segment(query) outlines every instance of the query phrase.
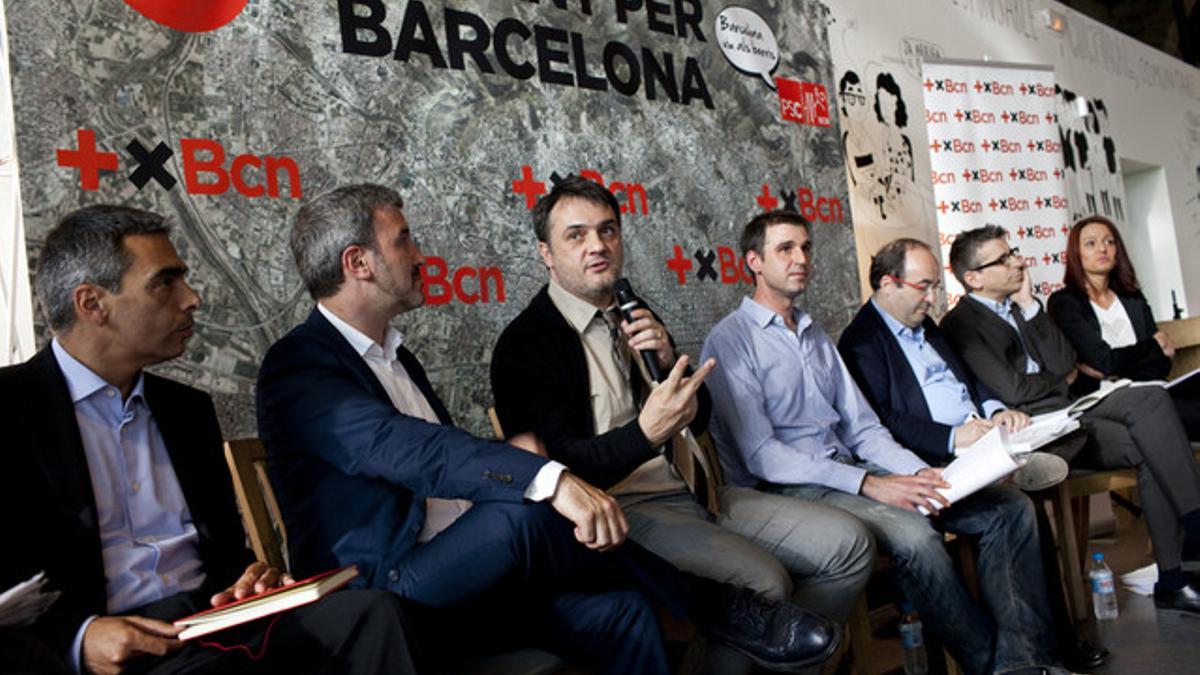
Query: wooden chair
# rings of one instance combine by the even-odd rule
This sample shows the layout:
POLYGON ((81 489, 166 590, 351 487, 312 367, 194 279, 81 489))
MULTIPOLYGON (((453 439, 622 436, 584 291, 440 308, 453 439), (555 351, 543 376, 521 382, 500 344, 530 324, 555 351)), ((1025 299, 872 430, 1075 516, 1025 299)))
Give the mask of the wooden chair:
MULTIPOLYGON (((266 450, 258 438, 225 441, 225 454, 232 476, 238 505, 243 517, 243 524, 255 555, 278 569, 287 569, 286 546, 286 535, 280 510, 266 472, 266 450)), ((509 652, 452 664, 448 672, 457 675, 545 675, 564 672, 565 663, 554 654, 533 648, 526 648, 509 652)))
POLYGON ((225 456, 231 474, 237 502, 251 547, 257 558, 280 570, 290 570, 287 558, 286 532, 280 510, 266 472, 266 449, 258 438, 245 439, 229 440, 225 442, 225 456))

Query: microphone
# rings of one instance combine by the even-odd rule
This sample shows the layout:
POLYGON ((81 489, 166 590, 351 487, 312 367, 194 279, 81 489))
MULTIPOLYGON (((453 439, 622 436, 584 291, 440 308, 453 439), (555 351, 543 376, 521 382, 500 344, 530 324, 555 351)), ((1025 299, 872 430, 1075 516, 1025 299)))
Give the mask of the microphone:
MULTIPOLYGON (((646 304, 635 294, 628 280, 620 277, 614 284, 614 291, 618 307, 626 321, 630 322, 634 320, 632 313, 637 308, 647 308, 646 304)), ((664 378, 658 363, 656 353, 652 350, 640 350, 641 357, 651 378, 655 382, 662 382, 664 378)))

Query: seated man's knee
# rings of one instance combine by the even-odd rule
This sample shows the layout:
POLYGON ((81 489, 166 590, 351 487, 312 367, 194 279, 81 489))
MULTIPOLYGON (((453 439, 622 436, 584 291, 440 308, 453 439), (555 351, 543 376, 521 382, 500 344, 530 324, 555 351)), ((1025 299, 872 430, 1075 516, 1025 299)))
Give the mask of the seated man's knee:
POLYGON ((933 557, 947 557, 944 546, 944 536, 923 519, 908 519, 891 527, 882 535, 886 539, 881 542, 881 548, 886 547, 885 553, 896 559, 898 563, 903 564, 933 557))

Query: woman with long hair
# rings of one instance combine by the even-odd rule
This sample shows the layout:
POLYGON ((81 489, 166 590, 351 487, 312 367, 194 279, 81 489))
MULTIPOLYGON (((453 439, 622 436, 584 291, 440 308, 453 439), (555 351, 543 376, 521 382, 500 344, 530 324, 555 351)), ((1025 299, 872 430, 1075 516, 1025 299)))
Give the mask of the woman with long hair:
MULTIPOLYGON (((1098 380, 1108 378, 1128 378, 1134 380, 1163 380, 1170 373, 1175 346, 1168 335, 1158 328, 1141 288, 1121 236, 1113 221, 1098 215, 1082 218, 1072 226, 1068 238, 1063 289, 1052 294, 1048 302, 1048 311, 1076 350, 1080 374, 1075 388, 1095 387, 1098 380)), ((1181 388, 1172 388, 1171 394, 1190 439, 1200 439, 1200 400, 1181 388)))

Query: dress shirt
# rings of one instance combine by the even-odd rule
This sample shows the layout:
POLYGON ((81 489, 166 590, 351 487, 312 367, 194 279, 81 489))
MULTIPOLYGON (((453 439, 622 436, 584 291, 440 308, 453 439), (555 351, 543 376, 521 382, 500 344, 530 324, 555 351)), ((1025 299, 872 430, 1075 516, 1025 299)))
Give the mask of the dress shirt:
MULTIPOLYGON (((105 573, 108 614, 116 615, 183 591, 191 591, 203 585, 205 575, 198 550, 198 536, 162 436, 143 395, 144 380, 140 374, 128 398, 122 401, 121 391, 69 354, 55 338, 51 347, 65 379, 73 403, 92 486, 105 573)), ((69 661, 79 671, 83 636, 95 616, 87 618, 77 631, 69 661)))
MULTIPOLYGON (((599 435, 626 424, 638 416, 639 409, 634 399, 630 378, 630 353, 619 332, 614 333, 609 322, 614 320, 619 324, 620 319, 613 316, 617 307, 602 310, 567 291, 551 279, 549 283, 548 296, 567 322, 579 335, 584 350, 595 434, 599 435)), ((640 465, 625 478, 607 490, 611 495, 654 494, 675 490, 686 491, 686 484, 673 473, 665 457, 660 453, 640 465)))
MULTIPOLYGON (((1006 297, 1003 301, 997 302, 985 297, 972 293, 967 296, 978 302, 993 312, 1011 326, 1017 334, 1026 355, 1026 374, 1034 374, 1040 372, 1041 368, 1039 363, 1030 355, 1024 343, 1024 339, 1013 315, 1013 311, 1016 307, 1010 298, 1006 297)), ((1035 301, 1028 307, 1021 310, 1023 319, 1027 322, 1037 316, 1041 308, 1040 303, 1035 301)))
POLYGON ((805 313, 793 308, 796 331, 789 330, 782 316, 746 297, 740 307, 716 325, 706 340, 700 360, 716 357, 718 365, 705 381, 714 400, 713 432, 729 482, 753 486, 759 479, 780 484, 820 484, 857 495, 868 471, 855 460, 866 460, 894 474, 911 475, 929 465, 894 441, 859 390, 828 335, 805 313))
MULTIPOLYGON (((435 424, 441 423, 425 396, 416 385, 396 356, 398 350, 403 343, 404 335, 389 324, 384 339, 384 345, 379 344, 343 320, 318 302, 318 310, 347 341, 357 354, 361 356, 386 392, 398 412, 435 424)), ((471 507, 469 500, 426 497, 426 520, 417 541, 427 542, 451 524, 471 507)), ((561 463, 550 461, 541 468, 523 494, 530 501, 543 501, 554 494, 560 475, 565 468, 561 463)))
MULTIPOLYGON (((898 321, 872 299, 870 303, 879 314, 894 336, 914 373, 931 414, 933 421, 953 427, 959 426, 981 411, 986 418, 1005 408, 1002 402, 992 399, 982 402, 982 411, 977 410, 966 386, 957 377, 934 347, 926 341, 924 327, 911 328, 898 321)), ((952 429, 948 441, 948 453, 954 454, 956 429, 952 429)))

